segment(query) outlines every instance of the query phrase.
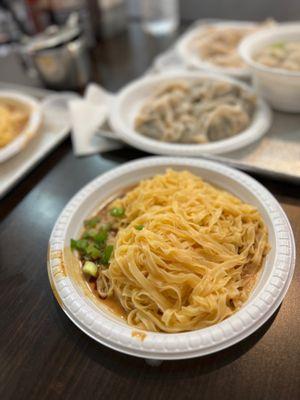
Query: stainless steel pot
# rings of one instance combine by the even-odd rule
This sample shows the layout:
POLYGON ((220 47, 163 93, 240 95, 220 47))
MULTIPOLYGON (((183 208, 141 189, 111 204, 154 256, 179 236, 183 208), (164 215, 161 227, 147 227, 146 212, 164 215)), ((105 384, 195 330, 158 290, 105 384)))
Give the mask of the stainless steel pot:
POLYGON ((53 26, 49 27, 45 32, 31 39, 27 38, 21 49, 20 53, 27 70, 32 76, 34 74, 39 76, 46 86, 55 89, 76 89, 84 87, 90 79, 90 63, 87 46, 85 40, 80 31, 78 24, 71 18, 64 27, 53 26))

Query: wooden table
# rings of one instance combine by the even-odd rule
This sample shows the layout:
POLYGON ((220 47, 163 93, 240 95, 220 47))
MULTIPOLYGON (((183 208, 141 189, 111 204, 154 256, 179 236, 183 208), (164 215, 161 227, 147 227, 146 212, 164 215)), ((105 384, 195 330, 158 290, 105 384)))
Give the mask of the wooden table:
MULTIPOLYGON (((286 298, 277 313, 255 333, 241 343, 214 355, 187 361, 165 362, 159 367, 149 367, 143 360, 121 354, 104 347, 90 339, 72 324, 57 304, 52 294, 48 280, 46 266, 47 244, 52 227, 65 204, 81 187, 98 175, 122 163, 146 155, 131 148, 125 148, 102 156, 96 155, 84 158, 75 158, 68 139, 1 201, 0 214, 1 223, 0 230, 0 399, 73 399, 230 399, 282 399, 295 400, 300 398, 300 259, 298 250, 295 274, 286 298)), ((94 54, 94 77, 110 90, 115 90, 131 79, 141 74, 149 64, 154 55, 169 45, 173 38, 158 40, 144 36, 138 25, 131 25, 127 34, 100 44, 94 54)), ((288 216, 294 231, 296 242, 300 241, 300 187, 257 177, 278 199, 288 216)), ((1 79, 23 83, 29 82, 14 65, 14 73, 10 74, 10 64, 3 61, 0 65, 1 79)))

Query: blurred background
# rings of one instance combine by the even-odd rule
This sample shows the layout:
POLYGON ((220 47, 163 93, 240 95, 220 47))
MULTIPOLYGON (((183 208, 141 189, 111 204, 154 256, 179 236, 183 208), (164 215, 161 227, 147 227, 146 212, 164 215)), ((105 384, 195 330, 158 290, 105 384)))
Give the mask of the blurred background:
POLYGON ((280 21, 298 20, 300 16, 300 7, 299 0, 253 0, 249 2, 237 0, 83 0, 0 0, 0 68, 1 80, 9 81, 14 80, 18 83, 23 83, 22 78, 26 74, 26 84, 39 85, 58 90, 66 89, 82 90, 90 80, 101 81, 106 72, 106 65, 110 64, 110 75, 116 79, 109 88, 113 90, 120 86, 117 70, 121 51, 125 67, 128 66, 128 80, 142 73, 150 65, 153 55, 166 49, 173 43, 175 38, 187 28, 189 24, 198 19, 215 18, 261 21, 270 18, 280 21), (148 52, 142 52, 146 43, 148 52), (112 69, 116 68, 115 75, 112 69))
MULTIPOLYGON (((300 5, 298 0, 254 0, 250 1, 236 0, 179 0, 180 17, 183 22, 193 21, 198 18, 215 18, 230 19, 234 16, 239 19, 246 20, 257 20, 259 14, 261 18, 267 18, 271 16, 276 19, 280 20, 293 20, 299 18, 300 14, 300 5)), ((127 0, 129 16, 139 17, 141 12, 141 0, 127 0)))
POLYGON ((271 17, 280 21, 285 20, 293 20, 299 18, 299 0, 256 0, 248 2, 237 0, 166 0, 158 2, 154 0, 57 0, 0 0, 1 15, 0 20, 1 34, 1 42, 16 38, 21 25, 15 26, 11 13, 20 21, 28 34, 34 34, 41 31, 50 24, 55 23, 60 24, 64 23, 70 14, 75 11, 79 13, 82 22, 91 35, 97 34, 108 35, 121 28, 123 20, 133 19, 137 20, 142 18, 146 3, 158 4, 165 9, 165 4, 178 3, 179 19, 184 22, 192 21, 198 18, 217 18, 230 19, 234 15, 243 20, 254 20, 261 19, 271 17))

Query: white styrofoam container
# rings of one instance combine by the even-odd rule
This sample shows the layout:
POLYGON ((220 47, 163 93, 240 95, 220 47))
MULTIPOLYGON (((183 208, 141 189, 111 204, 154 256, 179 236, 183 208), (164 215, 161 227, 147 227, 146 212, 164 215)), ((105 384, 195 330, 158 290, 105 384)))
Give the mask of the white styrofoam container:
POLYGON ((176 46, 176 51, 183 62, 189 67, 202 70, 206 70, 218 73, 225 74, 238 79, 246 79, 250 78, 250 72, 248 67, 246 66, 240 68, 226 67, 219 66, 201 58, 201 56, 194 51, 190 46, 191 42, 199 35, 203 34, 208 25, 220 28, 248 28, 255 27, 255 23, 253 22, 229 20, 230 21, 215 21, 203 20, 196 26, 185 33, 179 40, 176 46))
POLYGON ((219 164, 203 160, 160 157, 149 157, 125 164, 98 177, 88 184, 73 197, 63 210, 54 227, 50 237, 48 259, 48 272, 51 285, 56 298, 66 314, 83 332, 104 345, 121 352, 148 359, 186 359, 213 353, 237 343, 258 329, 275 311, 283 300, 291 281, 295 264, 295 246, 293 234, 286 215, 274 197, 260 184, 252 178, 241 172, 219 164), (146 337, 142 341, 139 335, 133 335, 133 331, 139 331, 129 326, 122 320, 91 300, 92 294, 88 295, 66 270, 65 249, 69 247, 70 239, 78 236, 84 220, 117 192, 142 180, 164 172, 168 167, 177 170, 188 170, 209 182, 232 193, 253 206, 257 207, 268 227, 271 250, 267 256, 264 267, 258 282, 246 304, 235 314, 214 326, 190 332, 172 334, 148 332, 139 332, 146 337))
POLYGON ((147 137, 134 130, 134 122, 136 117, 144 103, 151 99, 161 87, 176 80, 187 80, 192 82, 201 79, 210 79, 229 82, 239 86, 252 93, 254 93, 253 89, 246 84, 223 75, 211 73, 204 71, 173 71, 166 72, 155 76, 148 76, 137 80, 125 86, 117 95, 110 111, 109 120, 113 129, 122 140, 133 146, 150 153, 174 156, 187 156, 196 157, 202 154, 221 154, 241 148, 261 138, 269 130, 272 120, 272 115, 270 109, 264 101, 258 98, 256 110, 251 123, 247 129, 240 133, 227 139, 201 144, 194 144, 174 143, 164 142, 147 137))
POLYGON ((291 71, 269 67, 255 61, 253 57, 261 50, 267 46, 277 42, 296 41, 300 41, 300 23, 285 23, 250 35, 242 41, 239 47, 240 54, 252 73, 254 85, 259 95, 266 99, 271 106, 280 111, 295 112, 300 112, 300 71, 291 71))
POLYGON ((40 126, 42 121, 42 114, 40 105, 38 101, 29 95, 20 93, 16 91, 10 90, 0 90, 0 99, 10 99, 25 105, 29 107, 30 113, 28 122, 20 134, 16 136, 16 138, 8 144, 0 149, 0 163, 5 161, 19 153, 38 132, 40 126))
MULTIPOLYGON (((71 125, 69 113, 67 105, 70 98, 74 98, 75 94, 64 92, 58 94, 44 89, 15 86, 14 91, 28 93, 30 97, 36 98, 42 113, 42 121, 40 129, 30 142, 26 142, 26 146, 21 148, 19 152, 4 162, 0 164, 0 199, 15 185, 40 161, 55 147, 66 138, 70 131, 71 125)), ((0 85, 9 88, 12 84, 6 84, 0 83, 0 85)))

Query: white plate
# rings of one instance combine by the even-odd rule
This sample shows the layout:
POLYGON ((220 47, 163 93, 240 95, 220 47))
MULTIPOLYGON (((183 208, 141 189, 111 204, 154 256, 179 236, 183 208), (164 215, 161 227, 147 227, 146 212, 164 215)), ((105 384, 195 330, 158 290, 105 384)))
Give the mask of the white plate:
POLYGON ((131 145, 147 152, 158 154, 176 156, 198 156, 202 154, 221 154, 241 148, 261 138, 269 130, 272 120, 272 115, 270 109, 264 101, 258 98, 257 108, 250 125, 246 130, 228 139, 202 144, 190 144, 162 142, 145 136, 134 130, 134 121, 141 108, 146 101, 154 95, 161 86, 178 79, 182 79, 193 81, 203 78, 229 82, 239 86, 253 93, 253 89, 245 84, 228 77, 207 72, 170 71, 169 73, 146 77, 135 81, 124 87, 116 97, 115 102, 111 110, 109 118, 112 127, 120 138, 131 145))
POLYGON ((66 314, 82 331, 102 344, 121 352, 149 359, 183 359, 206 355, 228 347, 248 336, 262 325, 275 311, 282 301, 291 281, 295 263, 295 247, 293 234, 286 215, 274 197, 261 185, 252 178, 243 173, 216 163, 202 160, 159 157, 151 157, 128 163, 96 178, 75 195, 63 210, 56 223, 50 237, 48 259, 48 270, 50 282, 55 296, 66 314), (66 258, 66 252, 71 238, 78 237, 83 221, 105 201, 121 189, 137 183, 141 180, 163 172, 169 167, 179 170, 189 170, 193 173, 202 177, 207 181, 221 187, 258 208, 267 225, 272 248, 266 259, 265 265, 260 278, 248 301, 241 310, 222 322, 211 327, 186 333, 171 334, 147 332, 144 341, 140 340, 138 335, 133 335, 133 331, 138 331, 130 327, 123 321, 99 306, 84 292, 81 274, 77 271, 81 284, 69 272, 71 267, 66 258))
POLYGON ((40 126, 42 121, 42 115, 41 108, 37 100, 30 96, 20 93, 16 91, 6 90, 0 90, 0 99, 11 99, 17 102, 22 103, 29 107, 30 113, 29 120, 28 122, 20 134, 12 141, 7 145, 1 148, 0 149, 0 163, 5 161, 19 153, 38 132, 40 126))
POLYGON ((63 93, 52 95, 52 92, 42 89, 19 87, 23 92, 28 91, 33 95, 41 99, 42 119, 42 124, 40 128, 40 133, 33 138, 23 150, 10 159, 0 165, 0 198, 3 196, 15 185, 40 161, 56 146, 66 138, 70 131, 70 122, 69 113, 66 104, 71 95, 67 93, 63 93))
POLYGON ((251 22, 239 21, 220 21, 210 22, 205 20, 194 28, 190 30, 185 34, 181 38, 178 42, 176 49, 178 54, 184 63, 188 66, 198 69, 213 71, 213 72, 226 74, 236 78, 242 79, 246 79, 250 78, 250 72, 247 66, 243 68, 230 68, 222 67, 204 60, 190 48, 191 41, 204 31, 208 25, 223 28, 233 27, 234 28, 245 28, 254 27, 255 23, 251 22))

